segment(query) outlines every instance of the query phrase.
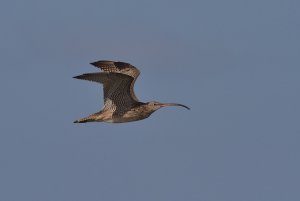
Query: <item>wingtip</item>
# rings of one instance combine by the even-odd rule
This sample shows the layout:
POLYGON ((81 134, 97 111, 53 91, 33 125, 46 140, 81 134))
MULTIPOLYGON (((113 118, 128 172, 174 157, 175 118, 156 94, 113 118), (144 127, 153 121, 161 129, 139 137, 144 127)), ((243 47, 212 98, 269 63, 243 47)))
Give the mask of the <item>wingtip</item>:
POLYGON ((97 66, 95 65, 99 62, 97 61, 95 62, 91 62, 90 65, 97 66))
POLYGON ((103 63, 103 61, 101 60, 93 62, 90 63, 90 65, 91 65, 98 68, 100 67, 101 63, 103 63))
POLYGON ((82 75, 78 75, 71 78, 77 79, 80 79, 80 76, 82 75))
POLYGON ((115 61, 109 60, 97 60, 99 61, 91 62, 90 64, 96 67, 98 67, 101 63, 105 64, 103 63, 110 63, 115 61))

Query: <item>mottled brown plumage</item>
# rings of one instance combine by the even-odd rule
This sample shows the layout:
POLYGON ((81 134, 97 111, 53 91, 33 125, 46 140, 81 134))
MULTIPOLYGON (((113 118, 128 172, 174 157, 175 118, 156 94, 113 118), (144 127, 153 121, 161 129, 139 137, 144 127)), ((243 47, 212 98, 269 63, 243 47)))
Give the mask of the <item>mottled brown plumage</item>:
POLYGON ((140 73, 138 69, 128 63, 121 62, 107 61, 99 61, 91 63, 91 64, 99 68, 105 72, 81 74, 81 75, 73 77, 77 79, 87 80, 103 84, 104 96, 104 106, 101 111, 84 118, 74 121, 74 123, 97 122, 105 122, 118 123, 134 121, 141 120, 146 118, 150 116, 153 112, 162 107, 167 106, 181 106, 189 109, 186 105, 171 103, 165 104, 153 101, 154 102, 143 103, 139 101, 135 95, 134 90, 134 84, 136 80, 140 73))

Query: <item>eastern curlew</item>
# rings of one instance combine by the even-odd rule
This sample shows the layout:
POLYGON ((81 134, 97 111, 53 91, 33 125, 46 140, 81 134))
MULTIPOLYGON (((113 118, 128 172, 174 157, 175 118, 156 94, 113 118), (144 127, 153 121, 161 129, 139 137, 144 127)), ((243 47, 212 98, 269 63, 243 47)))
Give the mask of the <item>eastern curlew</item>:
POLYGON ((88 116, 75 121, 73 123, 100 122, 120 123, 127 122, 136 121, 144 119, 148 117, 154 112, 159 109, 165 106, 181 106, 187 109, 191 109, 185 105, 174 103, 160 103, 155 101, 144 103, 139 101, 135 95, 134 90, 134 84, 136 80, 140 73, 138 69, 128 63, 111 61, 103 61, 105 60, 91 63, 94 66, 104 71, 104 72, 82 74, 73 78, 85 80, 92 81, 103 84, 104 96, 104 106, 102 110, 94 114, 88 116))

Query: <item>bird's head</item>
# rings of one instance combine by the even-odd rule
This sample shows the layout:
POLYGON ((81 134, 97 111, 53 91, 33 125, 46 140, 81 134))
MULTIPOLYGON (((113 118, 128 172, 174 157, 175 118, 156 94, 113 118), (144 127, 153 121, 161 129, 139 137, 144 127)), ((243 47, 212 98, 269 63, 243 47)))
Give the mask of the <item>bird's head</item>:
POLYGON ((146 106, 148 110, 153 112, 163 107, 168 106, 179 106, 183 107, 187 109, 191 109, 190 108, 182 104, 174 103, 162 103, 155 101, 150 101, 152 102, 148 102, 146 105, 146 106))

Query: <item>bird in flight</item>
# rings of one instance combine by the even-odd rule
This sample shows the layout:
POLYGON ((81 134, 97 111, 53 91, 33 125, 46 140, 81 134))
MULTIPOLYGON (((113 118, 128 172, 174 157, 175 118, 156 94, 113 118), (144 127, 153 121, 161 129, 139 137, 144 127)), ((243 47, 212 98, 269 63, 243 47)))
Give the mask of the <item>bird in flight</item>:
POLYGON ((148 117, 154 112, 159 109, 166 106, 180 106, 185 108, 190 110, 190 108, 184 105, 175 103, 160 103, 156 101, 153 101, 145 103, 139 101, 134 92, 134 84, 140 72, 137 68, 128 63, 103 60, 91 63, 90 64, 100 69, 104 72, 91 73, 83 74, 73 78, 91 81, 99 83, 103 85, 104 97, 104 106, 101 111, 75 121, 73 123, 99 122, 120 123, 127 122, 136 121, 144 119, 148 117))

